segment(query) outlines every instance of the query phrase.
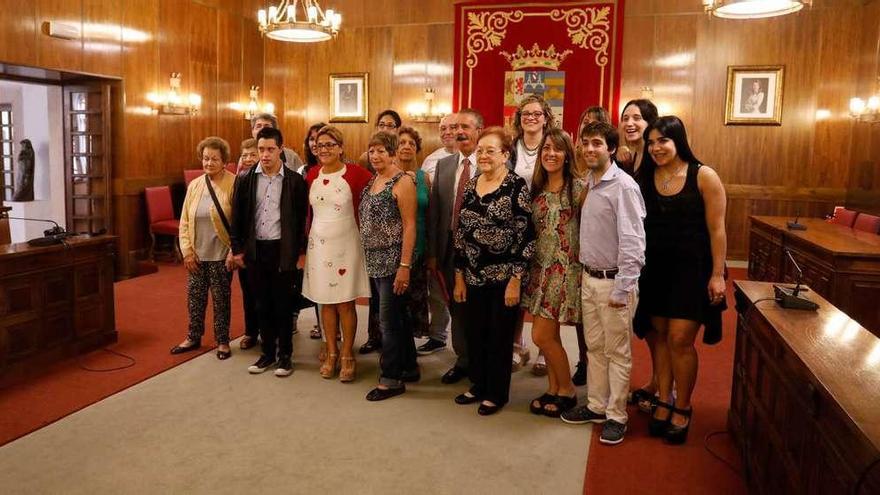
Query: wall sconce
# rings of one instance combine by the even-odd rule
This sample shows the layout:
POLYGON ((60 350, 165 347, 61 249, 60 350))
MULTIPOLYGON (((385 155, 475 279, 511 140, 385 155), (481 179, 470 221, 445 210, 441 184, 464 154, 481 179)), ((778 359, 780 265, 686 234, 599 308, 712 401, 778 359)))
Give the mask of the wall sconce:
POLYGON ((275 110, 274 104, 265 101, 261 107, 258 100, 259 90, 260 90, 259 86, 252 85, 249 90, 249 100, 243 115, 246 120, 251 120, 256 115, 262 113, 274 114, 275 110))
POLYGON ((181 74, 177 72, 172 72, 169 81, 169 90, 166 94, 158 93, 148 93, 147 98, 154 106, 159 114, 174 115, 188 115, 198 113, 201 102, 201 96, 197 94, 193 93, 186 95, 181 94, 180 90, 181 82, 181 74))
POLYGON ((640 98, 645 99, 651 100, 654 96, 654 92, 652 88, 648 86, 644 86, 640 88, 640 98))
POLYGON ((827 120, 832 117, 832 112, 828 109, 817 109, 815 112, 815 120, 818 121, 822 121, 827 120))
POLYGON ((867 102, 860 98, 851 98, 849 105, 850 116, 856 121, 873 124, 880 123, 880 95, 875 95, 868 98, 867 102))
POLYGON ((428 87, 424 91, 423 97, 424 103, 416 103, 409 106, 408 111, 412 121, 418 123, 438 123, 446 115, 450 113, 450 109, 443 106, 438 106, 435 113, 435 107, 434 103, 435 97, 435 89, 428 87))

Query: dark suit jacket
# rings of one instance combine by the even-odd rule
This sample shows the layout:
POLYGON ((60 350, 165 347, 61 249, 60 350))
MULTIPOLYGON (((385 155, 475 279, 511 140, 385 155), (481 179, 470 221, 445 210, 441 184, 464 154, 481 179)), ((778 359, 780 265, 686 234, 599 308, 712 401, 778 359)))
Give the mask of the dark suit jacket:
MULTIPOLYGON (((306 244, 305 230, 308 201, 306 184, 301 175, 286 168, 283 178, 281 200, 281 245, 280 270, 285 271, 295 270, 298 256, 305 252, 306 244)), ((257 174, 255 165, 246 173, 237 178, 233 202, 233 214, 230 239, 233 253, 237 255, 244 252, 246 263, 255 263, 256 243, 255 220, 257 174)))

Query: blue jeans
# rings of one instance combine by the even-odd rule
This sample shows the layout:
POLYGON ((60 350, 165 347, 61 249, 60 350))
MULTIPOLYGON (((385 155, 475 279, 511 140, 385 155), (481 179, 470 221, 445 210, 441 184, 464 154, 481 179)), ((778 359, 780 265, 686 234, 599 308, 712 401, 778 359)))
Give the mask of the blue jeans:
POLYGON ((379 383, 390 388, 398 388, 403 386, 402 376, 406 373, 414 372, 417 368, 416 351, 411 328, 403 324, 402 310, 407 300, 406 293, 399 295, 394 294, 393 290, 394 274, 386 277, 376 278, 370 278, 371 284, 378 298, 379 318, 382 335, 382 350, 380 358, 380 378, 379 383))

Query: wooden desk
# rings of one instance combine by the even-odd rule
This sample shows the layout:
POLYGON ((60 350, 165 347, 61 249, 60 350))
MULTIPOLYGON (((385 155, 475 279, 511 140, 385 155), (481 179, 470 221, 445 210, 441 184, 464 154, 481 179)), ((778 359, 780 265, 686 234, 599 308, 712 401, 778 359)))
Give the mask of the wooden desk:
POLYGON ((116 341, 114 298, 113 291, 116 236, 106 236, 69 238, 66 245, 32 247, 25 243, 0 245, 0 386, 5 386, 15 382, 54 361, 103 346, 116 341))
POLYGON ((794 282, 796 272, 782 249, 789 249, 804 273, 803 282, 875 334, 880 336, 880 236, 855 230, 815 218, 803 218, 798 221, 808 228, 804 231, 791 231, 786 228, 787 217, 751 216, 749 251, 749 279, 771 282, 794 282))
MULTIPOLYGON (((819 305, 818 312, 781 309, 773 300, 757 301, 773 297, 772 283, 734 281, 738 319, 729 427, 742 452, 746 477, 751 493, 781 494, 851 494, 860 477, 880 456, 880 339, 815 293, 807 296, 819 305)), ((868 471, 859 494, 880 493, 880 463, 868 471)))

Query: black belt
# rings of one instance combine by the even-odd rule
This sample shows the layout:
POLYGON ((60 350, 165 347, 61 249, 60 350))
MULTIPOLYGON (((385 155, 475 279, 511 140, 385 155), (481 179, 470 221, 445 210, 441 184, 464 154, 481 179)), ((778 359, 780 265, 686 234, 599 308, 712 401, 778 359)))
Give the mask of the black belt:
POLYGON ((586 271, 591 277, 601 279, 614 279, 618 273, 619 270, 617 268, 605 270, 599 270, 584 266, 584 271, 586 271))

